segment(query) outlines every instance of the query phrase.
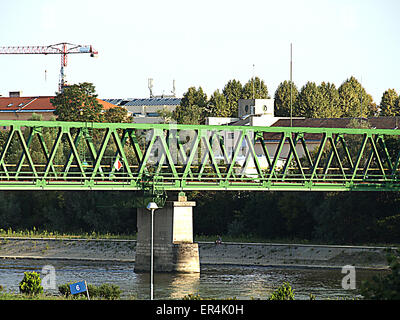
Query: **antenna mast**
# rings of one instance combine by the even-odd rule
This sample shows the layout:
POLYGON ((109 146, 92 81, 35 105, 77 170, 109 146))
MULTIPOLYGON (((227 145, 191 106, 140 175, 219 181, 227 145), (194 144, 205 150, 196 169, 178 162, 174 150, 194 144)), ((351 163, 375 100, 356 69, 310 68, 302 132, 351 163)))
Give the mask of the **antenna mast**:
POLYGON ((153 90, 152 92, 153 86, 153 80, 154 79, 150 78, 148 80, 148 88, 150 92, 150 98, 151 98, 155 97, 153 95, 153 90))
POLYGON ((293 126, 292 119, 292 42, 290 45, 290 124, 291 128, 293 126))

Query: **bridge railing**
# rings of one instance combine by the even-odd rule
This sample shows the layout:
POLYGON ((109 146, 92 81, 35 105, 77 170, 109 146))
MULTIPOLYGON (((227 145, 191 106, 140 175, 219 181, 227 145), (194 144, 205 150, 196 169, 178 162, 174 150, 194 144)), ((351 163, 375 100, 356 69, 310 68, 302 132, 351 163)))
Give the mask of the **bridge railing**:
POLYGON ((47 121, 0 121, 0 189, 96 189, 139 190, 147 186, 162 190, 356 190, 395 190, 399 189, 400 130, 379 129, 276 127, 222 126, 159 124, 124 124, 47 121))

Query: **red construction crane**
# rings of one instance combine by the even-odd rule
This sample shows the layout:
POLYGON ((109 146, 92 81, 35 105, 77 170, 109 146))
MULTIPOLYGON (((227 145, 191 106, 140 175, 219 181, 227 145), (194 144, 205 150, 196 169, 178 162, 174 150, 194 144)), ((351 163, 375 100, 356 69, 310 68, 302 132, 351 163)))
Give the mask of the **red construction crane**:
POLYGON ((98 52, 94 50, 91 45, 76 45, 68 43, 59 43, 54 45, 44 46, 6 46, 0 47, 0 54, 59 54, 61 55, 61 65, 59 85, 59 92, 62 92, 63 88, 66 86, 66 82, 64 69, 67 65, 67 54, 89 53, 91 57, 97 56, 98 52))

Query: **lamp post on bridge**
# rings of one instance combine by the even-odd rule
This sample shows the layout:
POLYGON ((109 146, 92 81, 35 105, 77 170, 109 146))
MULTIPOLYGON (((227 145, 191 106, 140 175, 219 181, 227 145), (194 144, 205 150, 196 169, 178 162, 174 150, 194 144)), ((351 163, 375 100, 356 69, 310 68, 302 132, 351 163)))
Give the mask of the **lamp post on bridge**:
POLYGON ((150 300, 153 300, 153 282, 154 264, 154 252, 153 248, 154 244, 154 211, 159 208, 157 204, 154 202, 149 202, 146 208, 151 211, 151 256, 150 275, 150 300))

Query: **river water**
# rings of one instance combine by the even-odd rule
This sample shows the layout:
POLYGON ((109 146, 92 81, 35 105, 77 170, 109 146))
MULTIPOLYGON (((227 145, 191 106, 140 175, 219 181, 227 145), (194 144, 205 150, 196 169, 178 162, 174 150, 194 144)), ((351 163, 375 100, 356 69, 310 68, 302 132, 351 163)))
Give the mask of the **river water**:
MULTIPOLYGON (((238 299, 267 299, 273 291, 285 282, 289 282, 295 293, 295 298, 300 300, 309 299, 309 293, 313 294, 318 299, 351 299, 360 297, 359 292, 361 281, 370 279, 375 275, 381 274, 386 271, 356 269, 356 290, 346 290, 342 288, 342 280, 345 275, 341 273, 341 269, 303 268, 261 267, 206 265, 201 265, 201 274, 184 274, 154 273, 154 299, 180 299, 189 294, 199 294, 202 298, 223 299, 236 297, 238 299)), ((121 299, 150 299, 150 278, 148 273, 134 273, 134 263, 118 262, 100 262, 20 259, 16 260, 4 259, 0 261, 0 284, 6 291, 19 292, 18 286, 23 277, 24 271, 35 271, 40 273, 45 265, 54 266, 56 285, 85 280, 89 283, 96 285, 107 283, 118 285, 122 291, 121 299)), ((57 294, 59 289, 46 289, 46 293, 57 294)))

